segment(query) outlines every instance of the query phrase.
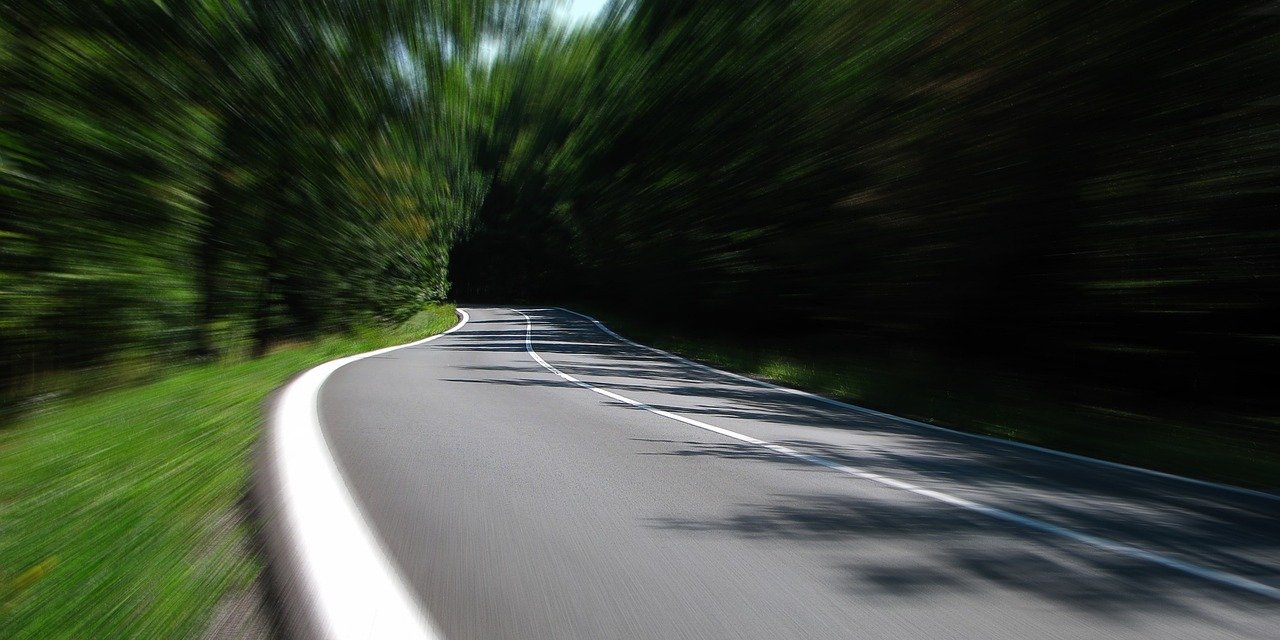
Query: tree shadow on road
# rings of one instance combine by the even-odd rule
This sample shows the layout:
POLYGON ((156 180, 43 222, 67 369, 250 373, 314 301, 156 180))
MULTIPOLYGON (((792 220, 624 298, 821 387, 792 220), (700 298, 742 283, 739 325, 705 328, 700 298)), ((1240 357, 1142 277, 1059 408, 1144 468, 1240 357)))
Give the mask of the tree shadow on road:
POLYGON ((1207 620, 1226 629, 1234 629, 1240 615, 1275 617, 1276 602, 1152 564, 1009 525, 885 488, 857 494, 773 495, 763 502, 739 505, 735 514, 709 519, 661 518, 650 521, 653 527, 700 536, 732 536, 761 541, 784 540, 828 556, 843 590, 862 601, 911 601, 919 605, 946 601, 953 606, 975 597, 988 604, 1018 601, 1000 593, 1026 594, 1053 607, 1116 624, 1137 624, 1149 614, 1207 620))
MULTIPOLYGON (((777 427, 830 430, 838 443, 799 438, 775 441, 792 449, 855 468, 959 495, 991 506, 1267 583, 1280 581, 1280 503, 1061 458, 1016 447, 933 430, 854 408, 844 408, 719 374, 610 338, 589 322, 559 311, 526 309, 534 323, 533 348, 556 368, 594 385, 641 400, 655 408, 733 428, 777 427)), ((1148 613, 1211 618, 1228 628, 1233 622, 1223 611, 1276 616, 1277 602, 1199 578, 850 477, 861 489, 850 494, 778 495, 760 503, 739 505, 738 514, 708 520, 658 519, 652 526, 697 535, 729 535, 755 539, 785 539, 828 549, 845 590, 859 597, 919 600, 994 591, 1018 592, 1085 615, 1123 622, 1148 613)), ((637 439, 650 445, 643 455, 747 461, 805 473, 835 472, 743 442, 637 439)), ((462 333, 446 348, 514 352, 526 351, 524 324, 507 321, 508 328, 462 333)), ((530 363, 483 368, 495 375, 458 382, 504 385, 563 387, 574 385, 530 363)))

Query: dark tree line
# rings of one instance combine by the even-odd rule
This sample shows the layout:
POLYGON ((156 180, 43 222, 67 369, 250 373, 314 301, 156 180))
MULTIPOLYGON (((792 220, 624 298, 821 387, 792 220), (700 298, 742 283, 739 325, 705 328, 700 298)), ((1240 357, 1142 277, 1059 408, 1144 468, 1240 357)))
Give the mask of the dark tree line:
POLYGON ((48 373, 117 363, 262 351, 276 341, 406 316, 430 298, 544 300, 572 298, 668 316, 742 335, 782 326, 832 352, 914 349, 1051 377, 1055 386, 1141 396, 1151 402, 1195 398, 1228 411, 1239 428, 1273 434, 1277 414, 1270 371, 1280 352, 1280 210, 1280 15, 1266 3, 1169 0, 1154 3, 909 0, 640 0, 616 3, 590 27, 570 28, 547 17, 547 3, 450 0, 127 0, 112 2, 0 2, 0 384, 10 393, 48 373))
POLYGON ((1243 431, 1275 433, 1274 366, 1280 350, 1280 16, 1266 4, 1205 1, 1091 2, 828 0, 809 2, 639 0, 589 29, 548 33, 504 52, 490 74, 496 125, 484 138, 481 164, 495 179, 475 229, 454 253, 455 290, 464 298, 578 298, 635 311, 690 312, 691 321, 745 333, 782 327, 848 353, 897 348, 927 349, 954 359, 1053 375, 1060 387, 1140 395, 1150 402, 1193 398, 1231 413, 1243 431))
POLYGON ((342 329, 372 318, 399 319, 446 294, 448 250, 483 198, 486 178, 474 167, 471 141, 481 124, 467 104, 481 38, 502 29, 518 5, 444 0, 363 2, 300 0, 200 0, 98 2, 25 0, 0 5, 0 386, 22 394, 49 372, 242 351, 260 353, 274 341, 342 329))

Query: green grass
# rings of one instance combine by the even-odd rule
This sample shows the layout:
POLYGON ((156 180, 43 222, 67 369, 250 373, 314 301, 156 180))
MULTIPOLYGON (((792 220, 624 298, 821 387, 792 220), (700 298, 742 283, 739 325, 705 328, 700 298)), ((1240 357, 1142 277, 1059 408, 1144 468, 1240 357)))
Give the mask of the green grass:
POLYGON ((1046 382, 1005 371, 966 367, 916 354, 893 359, 821 353, 700 336, 656 324, 591 311, 597 317, 622 334, 639 341, 723 369, 836 398, 863 406, 929 423, 1181 475, 1280 492, 1280 452, 1275 434, 1280 431, 1280 418, 1230 415, 1203 408, 1169 408, 1160 416, 1150 411, 1124 410, 1108 402, 1065 399, 1044 388, 1046 382))
POLYGON ((435 305, 398 327, 372 328, 283 349, 257 360, 186 367, 150 384, 48 403, 0 431, 0 638, 199 638, 222 598, 248 591, 262 568, 249 543, 251 531, 239 503, 248 486, 252 449, 260 431, 262 403, 266 395, 293 374, 323 361, 439 333, 456 322, 452 305, 435 305))

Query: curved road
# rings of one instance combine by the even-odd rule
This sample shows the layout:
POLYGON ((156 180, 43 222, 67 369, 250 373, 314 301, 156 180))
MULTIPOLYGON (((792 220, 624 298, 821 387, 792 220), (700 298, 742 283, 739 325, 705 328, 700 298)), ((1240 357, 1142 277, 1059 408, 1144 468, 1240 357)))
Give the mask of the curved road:
POLYGON ((618 340, 584 318, 557 309, 468 308, 470 322, 436 341, 365 358, 337 369, 320 390, 319 422, 349 488, 424 611, 450 640, 525 638, 1280 638, 1280 500, 1077 460, 928 428, 742 380, 618 340))

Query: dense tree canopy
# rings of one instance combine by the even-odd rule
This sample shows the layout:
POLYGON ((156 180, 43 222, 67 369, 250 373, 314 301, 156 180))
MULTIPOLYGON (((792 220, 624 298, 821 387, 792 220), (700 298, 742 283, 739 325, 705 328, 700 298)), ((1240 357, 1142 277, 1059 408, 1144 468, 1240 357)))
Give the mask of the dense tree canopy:
POLYGON ((293 0, 134 0, 107 3, 50 1, 4 3, 0 44, 0 212, 0 363, 8 386, 40 372, 104 364, 113 360, 211 354, 248 343, 259 352, 275 339, 350 326, 366 317, 398 318, 445 294, 448 249, 483 199, 485 181, 472 162, 471 140, 480 123, 467 101, 481 40, 508 27, 514 5, 450 0, 365 2, 293 0))
POLYGON ((632 309, 680 306, 704 323, 742 332, 786 322, 849 352, 900 345, 1056 374, 1062 384, 1172 398, 1193 394, 1231 409, 1244 427, 1274 429, 1268 370, 1276 357, 1280 291, 1276 185, 1280 183, 1280 16, 1273 10, 1220 1, 1070 2, 895 0, 640 0, 614 3, 594 22, 571 27, 548 17, 547 3, 448 0, 320 1, 199 0, 5 3, 0 25, 0 365, 10 388, 32 374, 129 358, 207 354, 345 327, 369 317, 398 318, 428 299, 448 295, 498 301, 578 298, 632 309))
POLYGON ((1280 317, 1280 199, 1280 15, 1231 3, 1194 0, 1108 3, 954 2, 885 0, 777 2, 639 0, 595 26, 513 48, 491 71, 504 96, 482 163, 495 180, 473 235, 454 254, 457 292, 487 298, 578 296, 629 309, 680 307, 706 323, 737 330, 800 326, 828 347, 853 352, 896 345, 1054 375, 1057 385, 1099 398, 1116 390, 1158 400, 1196 397, 1236 414, 1241 428, 1275 430, 1269 367, 1278 355, 1274 318, 1280 317))

